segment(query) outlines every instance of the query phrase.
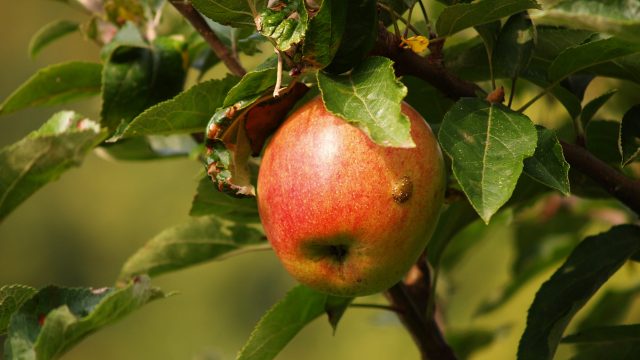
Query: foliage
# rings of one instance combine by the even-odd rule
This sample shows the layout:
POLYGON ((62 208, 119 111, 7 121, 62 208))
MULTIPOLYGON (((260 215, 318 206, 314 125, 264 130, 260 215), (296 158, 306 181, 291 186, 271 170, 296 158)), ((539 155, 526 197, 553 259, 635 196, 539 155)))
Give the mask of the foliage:
MULTIPOLYGON (((397 312, 425 358, 438 354, 468 356, 499 340, 498 330, 456 326, 442 309, 457 301, 456 271, 476 248, 498 234, 508 240, 514 254, 507 279, 491 298, 477 297, 476 316, 498 316, 512 298, 548 274, 552 274, 532 298, 524 332, 511 354, 519 359, 552 359, 561 345, 576 358, 637 358, 640 354, 637 319, 625 317, 639 286, 633 283, 605 293, 598 302, 592 300, 621 267, 640 258, 640 228, 635 224, 640 206, 640 103, 637 98, 640 73, 640 7, 637 0, 600 1, 590 0, 491 0, 463 1, 382 0, 374 1, 307 0, 77 1, 63 1, 88 13, 86 24, 63 19, 45 25, 33 37, 27 49, 32 58, 70 33, 81 32, 87 41, 97 44, 100 62, 69 61, 43 67, 0 102, 0 116, 31 108, 67 105, 75 99, 99 96, 102 105, 97 119, 89 119, 73 111, 59 111, 26 137, 0 150, 0 222, 38 190, 80 163, 93 150, 117 160, 149 161, 169 157, 188 157, 203 164, 204 173, 198 184, 187 221, 160 232, 126 260, 114 287, 97 289, 8 285, 0 287, 0 334, 6 334, 4 358, 56 359, 90 334, 165 294, 148 283, 151 277, 269 247, 261 227, 256 201, 255 181, 262 149, 290 111, 319 95, 329 111, 366 133, 374 144, 395 147, 414 147, 407 119, 399 110, 403 99, 419 111, 433 128, 448 163, 447 202, 432 240, 407 279, 385 293, 392 304, 371 306, 397 312), (430 45, 424 54, 402 46, 412 34, 430 45), (594 85, 605 78, 615 79, 618 90, 594 85), (211 79, 211 68, 226 68, 229 74, 211 79), (547 108, 565 108, 563 115, 553 119, 547 108), (444 335, 433 318, 438 313, 446 325, 444 335), (618 100, 635 90, 636 99, 618 100), (161 22, 172 14, 181 20, 161 22), (259 64, 246 70, 242 63, 259 64)), ((296 286, 262 317, 237 359, 272 359, 312 320, 326 314, 333 331, 344 313, 360 303, 296 286)))

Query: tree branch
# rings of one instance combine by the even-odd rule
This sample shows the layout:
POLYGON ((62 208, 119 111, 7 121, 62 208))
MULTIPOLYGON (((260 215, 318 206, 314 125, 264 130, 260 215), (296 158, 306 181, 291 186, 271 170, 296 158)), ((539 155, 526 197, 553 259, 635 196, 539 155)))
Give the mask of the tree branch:
POLYGON ((203 17, 193 6, 189 0, 168 0, 178 11, 184 18, 188 20, 209 45, 218 58, 222 60, 231 73, 237 76, 242 76, 246 74, 246 70, 242 66, 235 57, 233 57, 229 50, 211 29, 203 17))
POLYGON ((427 58, 422 57, 410 50, 404 49, 399 46, 401 40, 381 26, 379 30, 377 41, 372 52, 374 55, 378 55, 386 57, 394 61, 397 76, 411 75, 419 78, 429 83, 439 90, 447 96, 455 100, 462 97, 476 97, 478 93, 484 94, 484 91, 474 83, 461 79, 449 72, 440 64, 429 62, 427 58))
POLYGON ((610 194, 638 214, 640 214, 640 181, 632 179, 619 172, 601 160, 596 157, 586 149, 580 146, 561 141, 564 155, 568 163, 575 169, 586 175, 597 183, 610 194))
POLYGON ((455 360, 456 356, 445 341, 434 318, 427 313, 428 299, 436 294, 431 293, 430 273, 424 257, 421 257, 410 271, 406 279, 387 290, 385 294, 394 308, 398 309, 397 315, 409 332, 420 351, 423 360, 455 360))

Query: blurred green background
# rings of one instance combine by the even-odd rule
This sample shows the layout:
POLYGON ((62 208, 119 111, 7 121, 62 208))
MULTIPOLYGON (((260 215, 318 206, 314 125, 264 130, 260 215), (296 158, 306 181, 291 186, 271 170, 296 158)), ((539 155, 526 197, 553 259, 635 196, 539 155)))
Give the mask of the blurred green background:
MULTIPOLYGON (((99 287, 112 285, 123 262, 149 239, 162 230, 185 221, 201 170, 200 164, 192 160, 167 160, 148 162, 111 162, 92 153, 83 165, 64 174, 61 179, 45 187, 24 203, 0 225, 0 285, 18 283, 40 287, 50 284, 99 287)), ((64 359, 233 359, 262 314, 294 285, 293 280, 284 272, 272 252, 261 252, 203 265, 154 279, 154 284, 167 291, 177 291, 178 295, 150 304, 119 322, 91 336, 66 355, 64 359)), ((495 296, 508 280, 517 235, 511 212, 505 211, 489 227, 479 224, 462 234, 459 242, 468 243, 470 249, 440 284, 443 314, 452 333, 464 334, 471 329, 493 333, 493 342, 473 355, 473 359, 513 359, 526 319, 526 312, 536 290, 553 270, 536 277, 502 308, 482 316, 475 315, 478 305, 495 296)), ((5 98, 40 67, 70 60, 98 61, 98 48, 78 34, 71 35, 48 48, 34 61, 27 56, 28 40, 43 24, 62 18, 83 21, 85 16, 60 2, 39 0, 22 2, 3 0, 0 13, 0 36, 2 47, 0 61, 0 100, 5 98)), ((335 335, 323 317, 302 332, 280 355, 278 359, 418 359, 418 354, 409 336, 391 312, 358 308, 349 310, 341 322, 335 335)), ((0 118, 0 147, 13 143, 38 127, 53 113, 63 108, 74 109, 94 119, 98 118, 100 102, 96 98, 60 107, 23 111, 0 118)), ((618 212, 595 218, 580 229, 581 234, 594 234, 625 217, 618 212)), ((557 105, 542 101, 529 112, 545 113, 550 122, 561 123, 566 115, 557 105)), ((609 286, 628 287, 635 272, 632 268, 618 273, 609 286)), ((602 81, 589 91, 589 97, 610 86, 610 82, 602 81)), ((382 296, 373 296, 357 301, 384 303, 382 296)), ((222 77, 224 69, 218 68, 208 77, 222 77)), ((634 306, 626 317, 632 318, 639 313, 634 306)), ((569 350, 562 346, 558 358, 564 358, 569 350)), ((461 346, 473 344, 469 338, 461 346)))

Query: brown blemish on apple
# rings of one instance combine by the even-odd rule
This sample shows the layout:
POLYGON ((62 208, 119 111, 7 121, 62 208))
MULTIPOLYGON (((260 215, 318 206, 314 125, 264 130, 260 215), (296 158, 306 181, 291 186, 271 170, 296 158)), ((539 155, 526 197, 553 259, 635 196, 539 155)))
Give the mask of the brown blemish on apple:
POLYGON ((393 200, 399 204, 406 202, 411 196, 413 192, 413 183, 408 176, 404 176, 396 182, 393 186, 392 191, 393 200))

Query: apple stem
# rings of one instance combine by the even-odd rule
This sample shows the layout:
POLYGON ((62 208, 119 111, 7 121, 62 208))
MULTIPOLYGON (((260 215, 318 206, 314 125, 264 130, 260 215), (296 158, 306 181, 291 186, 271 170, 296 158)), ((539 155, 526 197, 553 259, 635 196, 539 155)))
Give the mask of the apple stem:
POLYGON ((451 348, 446 342, 435 319, 427 314, 429 299, 433 296, 431 288, 430 271, 424 257, 422 256, 412 268, 404 281, 398 283, 384 293, 390 302, 392 307, 398 309, 397 314, 403 324, 408 330, 419 349, 422 360, 455 360, 456 356, 451 348))

